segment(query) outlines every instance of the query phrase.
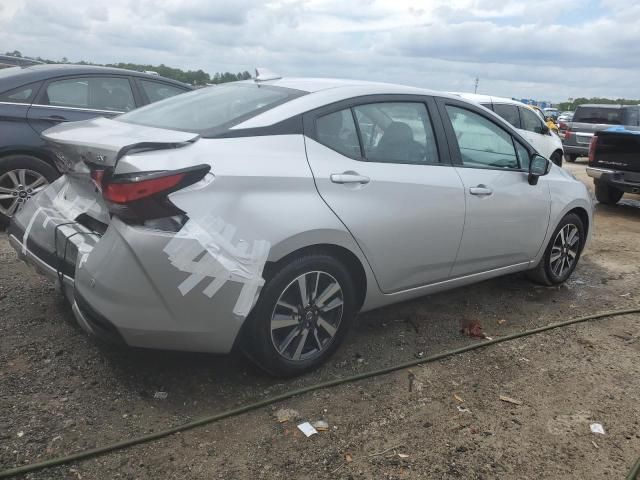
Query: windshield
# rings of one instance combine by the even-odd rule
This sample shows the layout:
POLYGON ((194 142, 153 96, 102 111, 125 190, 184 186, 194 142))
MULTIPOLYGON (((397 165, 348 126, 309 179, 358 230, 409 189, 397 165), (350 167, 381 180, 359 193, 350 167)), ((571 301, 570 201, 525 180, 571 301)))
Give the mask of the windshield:
POLYGON ((619 125, 623 124, 622 117, 622 108, 602 107, 583 107, 581 106, 577 108, 573 118, 573 122, 580 123, 589 123, 614 124, 619 125))
POLYGON ((119 116, 115 119, 119 121, 154 127, 197 133, 205 136, 218 134, 256 115, 304 94, 302 91, 291 89, 246 82, 242 82, 209 87, 175 96, 119 116))

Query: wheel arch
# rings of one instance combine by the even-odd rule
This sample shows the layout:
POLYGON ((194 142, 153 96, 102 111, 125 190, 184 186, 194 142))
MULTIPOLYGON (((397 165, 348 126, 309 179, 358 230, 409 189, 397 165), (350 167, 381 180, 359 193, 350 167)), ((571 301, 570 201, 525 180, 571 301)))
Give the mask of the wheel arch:
POLYGON ((569 214, 575 214, 579 217, 582 222, 585 229, 585 242, 589 235, 590 229, 590 221, 588 213, 583 207, 575 207, 568 211, 562 218, 569 214))
POLYGON ((18 155, 26 155, 34 157, 46 163, 56 170, 59 174, 59 171, 56 165, 52 154, 44 149, 32 148, 23 146, 19 146, 13 147, 9 146, 0 150, 0 160, 1 160, 9 156, 18 155))
POLYGON ((356 301, 358 310, 363 306, 367 291, 368 280, 364 265, 357 255, 347 248, 341 245, 326 243, 320 243, 302 247, 295 250, 274 261, 268 261, 265 265, 263 277, 268 281, 272 273, 280 266, 290 261, 294 258, 305 254, 318 253, 328 254, 342 262, 352 276, 356 290, 356 301))

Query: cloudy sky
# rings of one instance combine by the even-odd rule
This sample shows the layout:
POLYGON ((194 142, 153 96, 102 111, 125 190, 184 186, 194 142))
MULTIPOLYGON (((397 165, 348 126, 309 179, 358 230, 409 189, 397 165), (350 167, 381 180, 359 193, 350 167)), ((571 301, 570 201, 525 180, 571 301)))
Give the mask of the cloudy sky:
POLYGON ((345 77, 393 82, 450 91, 473 91, 474 79, 479 76, 479 93, 522 98, 557 100, 581 96, 640 97, 640 1, 634 0, 275 0, 116 0, 89 2, 74 0, 2 0, 0 7, 0 52, 19 50, 24 55, 104 63, 125 62, 160 64, 210 72, 251 70, 262 65, 285 76, 345 77))

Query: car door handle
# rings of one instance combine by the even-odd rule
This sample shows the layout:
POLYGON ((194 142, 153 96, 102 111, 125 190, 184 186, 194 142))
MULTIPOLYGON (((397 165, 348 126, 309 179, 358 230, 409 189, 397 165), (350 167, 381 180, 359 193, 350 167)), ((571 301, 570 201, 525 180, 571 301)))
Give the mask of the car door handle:
POLYGON ((370 182, 370 178, 366 176, 360 175, 356 173, 346 172, 339 174, 331 174, 330 179, 333 183, 342 184, 351 184, 355 183, 360 184, 366 184, 370 182))
POLYGON ((470 187, 468 192, 472 195, 483 196, 487 196, 492 194, 493 190, 490 188, 484 185, 480 184, 480 185, 474 187, 470 187))

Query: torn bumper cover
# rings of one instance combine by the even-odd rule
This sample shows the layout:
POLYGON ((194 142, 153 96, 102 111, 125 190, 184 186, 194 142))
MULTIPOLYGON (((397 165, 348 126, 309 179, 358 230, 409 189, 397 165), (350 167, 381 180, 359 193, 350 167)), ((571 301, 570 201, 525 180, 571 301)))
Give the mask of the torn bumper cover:
POLYGON ((72 305, 75 317, 82 328, 96 336, 138 347, 218 353, 230 352, 245 318, 255 303, 263 282, 261 275, 269 250, 269 243, 260 241, 246 242, 241 240, 234 242, 235 229, 219 219, 203 229, 202 223, 186 222, 190 226, 177 234, 128 225, 114 217, 102 235, 78 222, 73 210, 50 208, 53 190, 47 195, 36 196, 12 222, 9 232, 10 242, 21 257, 51 279, 59 282, 72 305))

